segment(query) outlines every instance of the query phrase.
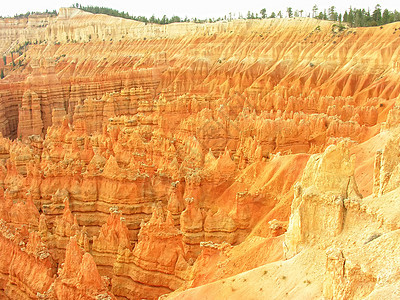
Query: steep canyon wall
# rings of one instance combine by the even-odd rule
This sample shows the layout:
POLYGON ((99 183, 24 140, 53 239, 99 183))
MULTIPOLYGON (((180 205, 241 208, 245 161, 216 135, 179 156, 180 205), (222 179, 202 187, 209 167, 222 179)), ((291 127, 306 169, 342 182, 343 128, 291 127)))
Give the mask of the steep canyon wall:
MULTIPOLYGON (((314 274, 310 281, 325 275, 325 286, 310 284, 293 296, 357 297, 372 294, 379 272, 378 267, 360 271, 358 257, 344 250, 348 237, 354 238, 364 220, 371 220, 370 231, 393 235, 397 225, 386 206, 375 204, 376 197, 389 197, 397 187, 397 132, 398 118, 400 28, 398 23, 372 28, 341 28, 330 22, 306 18, 251 20, 199 24, 189 23, 158 25, 88 13, 72 8, 62 8, 57 16, 31 16, 26 19, 0 19, 0 48, 6 56, 5 78, 0 81, 0 249, 0 296, 12 299, 156 299, 164 294, 189 290, 169 297, 192 299, 213 291, 216 299, 223 297, 235 298, 258 285, 257 275, 248 278, 252 285, 246 285, 242 272, 271 272, 261 289, 268 290, 273 279, 280 277, 280 287, 274 287, 276 295, 286 297, 297 280, 285 281, 283 272, 292 267, 314 274), (358 263, 338 278, 339 266, 348 256, 358 263), (224 285, 229 276, 239 276, 242 285, 236 287, 224 285), (331 243, 320 236, 337 240, 334 248, 324 254, 331 243), (363 292, 354 288, 358 281, 366 284, 363 292), (307 260, 316 260, 315 267, 303 266, 307 260), (28 268, 37 270, 36 276, 27 275, 28 268), (382 211, 378 217, 372 210, 382 211)), ((363 250, 373 260, 373 251, 369 248, 363 250)), ((386 287, 394 278, 389 278, 381 285, 386 287)), ((357 250, 361 242, 350 249, 357 250)))

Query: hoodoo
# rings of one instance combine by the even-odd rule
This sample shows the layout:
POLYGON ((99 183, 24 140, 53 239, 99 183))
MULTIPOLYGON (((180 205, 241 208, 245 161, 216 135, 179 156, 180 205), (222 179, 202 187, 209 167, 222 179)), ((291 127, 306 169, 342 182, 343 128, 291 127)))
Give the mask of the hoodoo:
POLYGON ((0 19, 0 52, 4 54, 0 94, 0 299, 9 299, 274 299, 394 299, 399 292, 400 198, 400 23, 396 22, 374 27, 353 27, 332 21, 298 17, 294 18, 244 19, 203 23, 183 22, 162 25, 91 13, 75 8, 61 8, 57 14, 0 19))

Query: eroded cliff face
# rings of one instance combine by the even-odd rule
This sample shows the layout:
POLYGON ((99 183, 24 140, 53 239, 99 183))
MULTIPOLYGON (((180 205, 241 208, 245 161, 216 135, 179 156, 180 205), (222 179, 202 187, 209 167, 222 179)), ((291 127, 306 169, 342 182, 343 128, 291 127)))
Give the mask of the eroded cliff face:
POLYGON ((319 22, 311 19, 246 21, 240 20, 210 24, 173 24, 162 26, 86 13, 76 9, 61 9, 57 17, 33 17, 16 21, 4 19, 0 30, 7 53, 26 43, 33 43, 21 48, 22 55, 14 54, 18 68, 6 68, 6 78, 0 86, 3 112, 1 132, 6 136, 26 138, 32 134, 44 135, 52 122, 52 111, 65 109, 70 121, 84 119, 88 132, 101 131, 103 121, 114 115, 138 115, 139 122, 151 125, 155 122, 168 131, 180 125, 183 131, 192 131, 208 146, 218 146, 218 151, 223 151, 225 145, 218 144, 217 137, 226 135, 230 138, 222 144, 237 144, 243 136, 235 127, 244 125, 238 124, 237 116, 247 111, 259 115, 263 111, 262 119, 271 132, 266 136, 252 131, 264 144, 264 152, 271 149, 299 151, 308 151, 313 145, 320 146, 324 128, 312 129, 312 134, 299 128, 298 123, 304 119, 304 127, 315 127, 314 123, 329 127, 328 136, 342 136, 344 131, 352 132, 353 138, 364 139, 366 134, 364 127, 376 124, 381 104, 386 106, 386 100, 396 97, 398 92, 397 37, 394 23, 379 30, 372 28, 349 29, 337 33, 330 22, 319 22), (200 129, 205 126, 211 131, 215 130, 220 133, 209 137, 206 130, 200 133, 190 126, 194 121, 200 129), (312 121, 301 113, 325 114, 312 121), (234 123, 221 123, 229 117, 234 123), (197 116, 201 119, 205 113, 208 120, 198 120, 197 116), (220 111, 210 114, 207 109, 220 111), (300 138, 310 141, 300 143, 300 138), (373 46, 367 41, 374 40, 373 46), (288 132, 282 137, 282 131, 288 132))
POLYGON ((180 299, 208 296, 214 299, 243 297, 252 294, 265 297, 267 291, 278 298, 302 297, 351 298, 390 296, 397 288, 396 272, 384 256, 374 265, 381 250, 389 259, 397 257, 385 247, 397 247, 396 193, 399 180, 399 104, 398 51, 400 44, 395 23, 379 28, 354 28, 337 31, 332 23, 310 19, 242 20, 209 24, 173 24, 162 26, 85 13, 76 9, 61 9, 57 17, 31 17, 26 20, 0 20, 0 48, 6 53, 27 42, 20 56, 13 54, 17 66, 5 66, 6 77, 0 81, 0 217, 0 296, 15 299, 156 299, 164 294, 180 299))

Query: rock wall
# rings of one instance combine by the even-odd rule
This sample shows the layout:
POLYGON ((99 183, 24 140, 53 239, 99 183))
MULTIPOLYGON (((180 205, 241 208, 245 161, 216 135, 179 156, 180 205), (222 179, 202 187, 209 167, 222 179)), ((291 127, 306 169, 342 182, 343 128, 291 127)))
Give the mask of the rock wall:
MULTIPOLYGON (((396 196, 398 181, 398 106, 395 100, 399 93, 398 58, 397 23, 379 28, 347 28, 337 33, 332 22, 303 18, 290 19, 246 20, 200 24, 182 23, 163 26, 86 13, 75 9, 60 9, 57 17, 33 16, 25 20, 0 20, 0 49, 7 53, 24 43, 21 56, 13 56, 17 64, 7 66, 6 77, 0 81, 0 208, 2 232, 0 236, 0 296, 22 299, 121 299, 156 298, 189 288, 201 294, 202 288, 258 272, 260 268, 271 273, 260 288, 273 289, 277 296, 304 298, 306 294, 331 298, 360 298, 384 294, 396 275, 383 279, 378 267, 390 268, 384 259, 373 267, 373 246, 395 245, 397 224, 396 196), (306 272, 325 280, 295 289, 306 272), (360 250, 369 260, 365 264, 356 254, 360 250), (292 269, 293 280, 286 280, 285 272, 292 269), (37 270, 36 275, 27 274, 27 268, 37 270), (317 264, 307 266, 307 259, 314 259, 317 264), (271 284, 280 275, 279 285, 271 284), (384 234, 383 242, 374 241, 384 234)), ((236 289, 232 286, 230 293, 222 295, 213 289, 215 299, 231 297, 236 289)))
MULTIPOLYGON (((164 123, 164 127, 174 128, 184 119, 205 108, 213 109, 222 105, 226 107, 215 120, 217 124, 208 124, 209 129, 217 127, 229 136, 234 130, 219 122, 229 116, 232 122, 243 108, 259 113, 266 110, 278 115, 291 119, 290 112, 322 113, 337 117, 344 122, 333 125, 329 132, 355 130, 358 137, 361 132, 351 121, 370 126, 376 124, 378 106, 395 97, 398 89, 396 80, 397 42, 386 45, 386 37, 394 31, 396 25, 386 25, 381 31, 370 28, 347 29, 341 32, 334 31, 331 23, 309 19, 283 20, 279 19, 257 20, 240 20, 207 24, 176 23, 166 26, 151 24, 87 13, 74 8, 61 8, 57 17, 31 16, 27 19, 4 19, 0 25, 0 35, 4 44, 3 54, 22 46, 22 56, 15 55, 16 66, 10 68, 0 86, 2 106, 8 109, 3 121, 2 133, 7 136, 25 138, 31 134, 43 134, 51 124, 52 110, 64 108, 70 120, 86 118, 89 132, 101 130, 101 120, 117 114, 136 115, 136 109, 145 116, 157 108, 163 112, 156 122, 164 123), (41 114, 32 114, 32 107, 23 103, 23 95, 28 91, 38 94, 41 114), (374 47, 369 47, 364 41, 369 38, 374 38, 374 47), (105 93, 121 93, 108 98, 105 93), (332 102, 332 97, 345 97, 332 102), (17 111, 23 123, 18 122, 17 111), (185 45, 185 51, 181 52, 181 45, 185 45), (376 49, 387 48, 384 53, 376 49), (39 124, 33 130, 31 124, 39 124), (79 106, 75 117, 75 106, 79 106)), ((293 129, 288 129, 289 139, 301 138, 293 129)), ((272 134, 270 147, 275 148, 274 140, 281 138, 272 134)), ((307 149, 308 145, 298 145, 299 152, 307 149)), ((290 128, 290 124, 276 125, 290 128)), ((290 149, 289 144, 281 150, 290 149)))

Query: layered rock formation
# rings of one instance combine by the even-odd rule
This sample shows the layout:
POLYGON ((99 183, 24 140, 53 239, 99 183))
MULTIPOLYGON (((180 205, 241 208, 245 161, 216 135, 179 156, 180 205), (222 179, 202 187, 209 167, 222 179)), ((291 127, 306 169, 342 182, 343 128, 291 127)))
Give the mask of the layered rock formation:
POLYGON ((6 54, 27 41, 18 65, 9 68, 0 83, 0 226, 0 296, 12 299, 156 299, 165 294, 177 299, 254 297, 299 298, 324 297, 328 299, 390 298, 398 287, 397 270, 389 261, 398 259, 389 249, 397 249, 397 188, 400 181, 399 162, 398 48, 396 23, 377 28, 347 28, 340 32, 332 30, 334 23, 305 18, 231 21, 208 24, 179 23, 163 26, 86 13, 76 9, 60 9, 58 17, 34 16, 16 21, 0 20, 0 48, 6 54))
MULTIPOLYGON (((396 248, 399 241, 396 203, 397 195, 394 191, 380 196, 372 194, 363 199, 358 191, 354 176, 355 164, 349 154, 348 141, 344 141, 335 146, 328 147, 324 153, 311 156, 304 171, 301 182, 296 185, 288 228, 284 236, 283 251, 285 258, 282 262, 269 263, 244 273, 212 283, 206 279, 206 284, 184 292, 171 294, 167 299, 196 299, 204 295, 211 298, 221 298, 230 297, 237 299, 250 294, 255 299, 264 297, 285 298, 323 297, 327 299, 361 299, 395 298, 399 284, 397 269, 392 263, 397 260, 396 248)), ((398 154, 388 154, 382 161, 385 165, 390 164, 398 154)), ((203 251, 203 255, 213 258, 213 262, 219 262, 215 253, 210 256, 209 251, 203 251)), ((376 164, 375 175, 386 168, 376 164)), ((393 140, 389 140, 384 148, 389 149, 393 140)), ((203 256, 196 263, 204 262, 203 256)), ((382 160, 382 154, 376 155, 382 160)), ((384 131, 380 135, 389 133, 384 131)), ((215 271, 209 275, 219 273, 215 271)))
POLYGON ((103 225, 100 231, 99 237, 94 237, 93 244, 93 253, 95 261, 101 272, 111 278, 113 274, 113 270, 112 270, 118 254, 126 249, 130 250, 131 247, 128 229, 118 211, 113 210, 107 220, 107 223, 103 225))
POLYGON ((185 259, 184 244, 182 238, 182 233, 175 227, 170 212, 165 216, 162 207, 157 205, 154 209, 151 219, 146 223, 142 223, 138 242, 132 252, 128 249, 120 251, 114 266, 114 276, 112 280, 112 290, 117 297, 126 298, 156 298, 161 295, 175 290, 183 284, 184 280, 184 273, 189 266, 185 259))

